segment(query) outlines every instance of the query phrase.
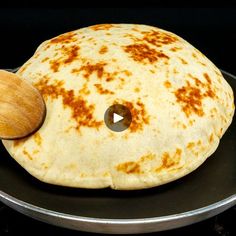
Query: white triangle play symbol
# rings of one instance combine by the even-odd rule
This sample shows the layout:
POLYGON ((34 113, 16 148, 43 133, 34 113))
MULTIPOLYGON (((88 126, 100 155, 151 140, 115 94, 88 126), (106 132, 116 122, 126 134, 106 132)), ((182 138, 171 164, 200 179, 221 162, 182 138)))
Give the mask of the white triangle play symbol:
POLYGON ((125 118, 115 113, 113 113, 113 123, 116 123, 124 119, 125 118))

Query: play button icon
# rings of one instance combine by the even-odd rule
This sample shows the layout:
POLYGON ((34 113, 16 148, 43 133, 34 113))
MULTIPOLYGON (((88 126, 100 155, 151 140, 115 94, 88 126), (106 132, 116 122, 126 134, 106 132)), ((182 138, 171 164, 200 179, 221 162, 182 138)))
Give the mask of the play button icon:
POLYGON ((132 119, 131 113, 129 109, 126 106, 118 104, 114 104, 107 109, 104 116, 104 120, 107 127, 111 130, 116 132, 120 132, 126 130, 130 126, 132 119))
POLYGON ((113 113, 113 123, 119 122, 120 121, 124 119, 124 117, 119 115, 115 113, 113 113))

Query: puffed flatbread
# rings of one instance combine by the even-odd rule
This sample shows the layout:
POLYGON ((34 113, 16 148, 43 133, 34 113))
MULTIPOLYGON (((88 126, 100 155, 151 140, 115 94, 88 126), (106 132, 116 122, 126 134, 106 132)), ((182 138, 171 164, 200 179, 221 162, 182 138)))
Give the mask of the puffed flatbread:
POLYGON ((230 124, 234 113, 234 101, 232 89, 214 64, 190 44, 175 34, 158 28, 144 25, 126 24, 102 24, 76 30, 43 42, 32 57, 20 69, 17 74, 31 82, 41 93, 45 99, 47 110, 46 120, 41 128, 34 134, 27 138, 15 141, 2 141, 12 157, 33 176, 44 182, 58 185, 83 188, 103 188, 108 187, 127 190, 148 188, 164 184, 177 179, 191 172, 201 165, 216 149, 222 136, 230 124), (121 132, 115 132, 107 128, 104 121, 104 114, 107 108, 114 104, 121 104, 126 106, 130 109, 132 116, 132 122, 129 128, 121 132))

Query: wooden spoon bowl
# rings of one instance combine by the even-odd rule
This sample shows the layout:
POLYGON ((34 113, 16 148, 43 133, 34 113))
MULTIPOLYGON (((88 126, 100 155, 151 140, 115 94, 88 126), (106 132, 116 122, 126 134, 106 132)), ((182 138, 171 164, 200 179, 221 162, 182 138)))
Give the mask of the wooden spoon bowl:
POLYGON ((41 127, 45 118, 46 112, 46 107, 43 99, 39 91, 28 82, 15 74, 0 69, 0 139, 16 139, 25 137, 34 132, 41 127))

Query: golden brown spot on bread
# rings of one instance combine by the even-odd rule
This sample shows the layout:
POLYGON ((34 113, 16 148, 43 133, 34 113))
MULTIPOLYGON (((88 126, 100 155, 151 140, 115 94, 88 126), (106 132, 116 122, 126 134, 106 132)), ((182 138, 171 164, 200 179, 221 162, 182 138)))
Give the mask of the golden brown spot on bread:
POLYGON ((95 119, 93 113, 95 109, 95 105, 94 104, 90 104, 80 95, 75 96, 74 90, 66 90, 66 89, 62 87, 63 83, 62 81, 58 81, 51 84, 49 82, 49 78, 45 76, 45 77, 38 82, 33 85, 38 89, 45 99, 49 98, 54 99, 61 97, 62 99, 63 104, 65 108, 69 108, 71 111, 71 116, 73 120, 77 122, 76 129, 79 131, 81 127, 95 128, 98 129, 103 123, 103 121, 99 121, 95 119))
POLYGON ((171 84, 168 80, 164 82, 164 86, 167 88, 170 88, 171 86, 171 84))
MULTIPOLYGON (((217 75, 221 77, 222 75, 220 71, 216 70, 214 70, 217 75)), ((221 80, 220 79, 220 81, 221 81, 221 80)))
POLYGON ((135 103, 134 101, 133 103, 131 102, 125 101, 121 103, 130 110, 132 117, 132 121, 129 127, 130 131, 133 132, 142 131, 145 124, 149 124, 149 116, 146 111, 144 104, 142 102, 138 101, 135 103))
POLYGON ((63 45, 60 49, 61 52, 60 56, 56 58, 49 61, 50 66, 53 71, 54 72, 58 72, 60 67, 62 66, 66 66, 66 65, 71 63, 77 59, 78 59, 78 52, 80 48, 76 45, 68 46, 63 45))
POLYGON ((40 146, 42 142, 42 139, 39 133, 38 132, 34 134, 33 137, 34 140, 37 145, 40 146))
POLYGON ((87 83, 84 83, 82 88, 79 90, 79 94, 88 95, 90 94, 90 91, 87 86, 87 83))
POLYGON ((139 44, 134 44, 126 46, 123 47, 125 52, 129 54, 133 60, 138 62, 141 63, 153 63, 157 61, 159 59, 164 59, 166 60, 170 58, 162 52, 156 50, 151 48, 146 44, 141 44, 141 43, 139 44))
POLYGON ((197 59, 197 55, 194 53, 192 53, 192 56, 196 59, 197 59))
POLYGON ((136 87, 134 90, 134 92, 138 93, 139 91, 140 93, 140 88, 136 87))
POLYGON ((64 64, 68 64, 72 62, 77 58, 78 54, 78 52, 80 48, 79 46, 74 45, 70 47, 65 47, 63 48, 62 46, 62 49, 65 56, 66 54, 66 58, 63 60, 64 64))
POLYGON ((188 73, 188 75, 194 82, 197 87, 202 86, 204 87, 204 83, 196 77, 195 78, 192 74, 188 73))
POLYGON ((211 109, 210 112, 213 113, 217 113, 217 109, 215 107, 211 109))
POLYGON ((158 172, 162 171, 164 169, 168 169, 173 167, 179 164, 182 152, 182 150, 178 148, 177 148, 175 152, 172 156, 167 152, 164 152, 162 155, 162 162, 161 166, 160 166, 154 171, 158 172))
POLYGON ((49 49, 51 46, 51 44, 47 44, 45 47, 45 50, 49 49))
POLYGON ((207 73, 203 73, 203 75, 206 80, 209 84, 211 84, 211 80, 208 74, 207 73))
POLYGON ((164 45, 172 44, 178 40, 177 37, 166 32, 164 32, 152 30, 153 31, 146 32, 142 32, 142 33, 144 36, 142 40, 143 40, 155 46, 160 47, 164 45))
POLYGON ((107 89, 104 89, 101 84, 94 84, 94 85, 96 88, 98 93, 102 95, 110 94, 114 94, 114 92, 107 89))
POLYGON ((23 153, 28 159, 33 160, 32 156, 28 153, 28 152, 24 147, 23 152, 23 153))
POLYGON ((189 142, 187 145, 187 149, 192 149, 195 145, 195 143, 193 142, 189 142))
POLYGON ((78 74, 80 71, 81 70, 77 68, 73 68, 71 71, 71 73, 78 74))
POLYGON ((39 53, 35 53, 33 57, 36 59, 39 57, 39 53))
MULTIPOLYGON (((87 39, 87 41, 91 41, 91 42, 95 40, 93 39, 95 38, 91 37, 87 39)), ((84 38, 84 37, 85 36, 81 37, 84 38)))
POLYGON ((61 65, 60 62, 53 60, 51 62, 50 60, 50 65, 51 69, 55 72, 58 72, 60 65, 61 65))
POLYGON ((168 154, 167 152, 163 154, 162 157, 162 164, 163 168, 168 168, 173 166, 174 164, 175 166, 175 162, 170 158, 169 152, 168 154))
POLYGON ((106 78, 106 82, 110 82, 114 80, 115 78, 111 76, 110 76, 106 78))
POLYGON ((80 71, 84 71, 85 73, 83 74, 86 79, 87 77, 87 79, 94 73, 96 73, 98 78, 102 78, 102 77, 104 73, 104 67, 108 64, 106 63, 102 63, 102 62, 94 64, 90 64, 88 61, 88 63, 80 68, 80 71))
MULTIPOLYGON (((187 127, 185 124, 179 121, 176 121, 173 123, 174 127, 186 129, 187 127)), ((176 120, 175 117, 174 120, 176 120)), ((174 103, 173 105, 175 105, 174 103)))
POLYGON ((223 128, 221 126, 220 130, 220 134, 221 136, 223 132, 223 128))
POLYGON ((209 138, 209 141, 210 143, 213 142, 214 138, 214 134, 212 132, 209 138))
POLYGON ((125 71, 121 71, 127 76, 132 76, 132 72, 128 70, 123 70, 125 71))
POLYGON ((116 168, 118 172, 119 171, 123 172, 127 174, 140 174, 141 172, 140 165, 138 163, 134 162, 127 162, 119 164, 116 168))
POLYGON ((205 72, 204 76, 207 81, 207 83, 203 83, 202 81, 195 77, 190 74, 188 74, 193 81, 194 81, 194 85, 193 85, 188 81, 187 80, 186 85, 178 89, 174 92, 178 103, 181 105, 182 109, 188 118, 191 114, 195 114, 199 116, 203 116, 204 112, 202 106, 202 100, 205 98, 214 98, 216 94, 212 91, 211 86, 211 81, 208 75, 205 72))
POLYGON ((58 44, 58 43, 62 44, 66 44, 74 42, 78 39, 75 38, 76 34, 77 33, 71 32, 69 32, 58 36, 54 38, 49 41, 49 45, 52 44, 58 44))
POLYGON ((123 74, 127 76, 131 76, 132 74, 130 71, 126 70, 122 70, 111 72, 109 72, 105 70, 105 65, 106 67, 107 63, 101 62, 94 64, 92 64, 88 62, 89 63, 87 63, 79 68, 73 69, 72 68, 71 73, 73 73, 77 74, 81 72, 84 72, 83 75, 86 79, 89 79, 92 74, 96 74, 98 79, 103 79, 107 82, 111 82, 117 79, 119 80, 121 86, 124 82, 126 80, 122 77, 118 76, 119 74, 123 74))
POLYGON ((106 54, 104 53, 108 52, 108 50, 107 46, 102 46, 99 51, 100 54, 106 54))
POLYGON ((155 154, 149 153, 148 154, 141 156, 139 162, 144 162, 153 160, 156 156, 155 154))
POLYGON ((40 61, 43 63, 45 62, 50 59, 49 58, 49 57, 46 57, 40 61))
POLYGON ((206 66, 206 64, 202 62, 199 61, 200 64, 204 66, 206 66))
MULTIPOLYGON (((115 27, 114 25, 110 24, 99 24, 91 26, 89 28, 95 31, 102 30, 109 30, 111 28, 115 27)), ((119 26, 115 26, 117 27, 119 26)))
POLYGON ((155 71, 151 69, 149 71, 154 74, 155 74, 155 71))
POLYGON ((180 60, 182 64, 186 65, 187 63, 188 65, 187 61, 186 61, 182 58, 179 57, 180 60))
POLYGON ((177 99, 177 101, 182 107, 182 109, 187 117, 188 117, 193 113, 194 113, 199 116, 203 116, 204 114, 202 106, 202 95, 200 89, 190 86, 183 86, 175 92, 175 95, 177 99))
POLYGON ((174 52, 176 52, 182 49, 183 48, 177 47, 172 47, 170 50, 174 52))

